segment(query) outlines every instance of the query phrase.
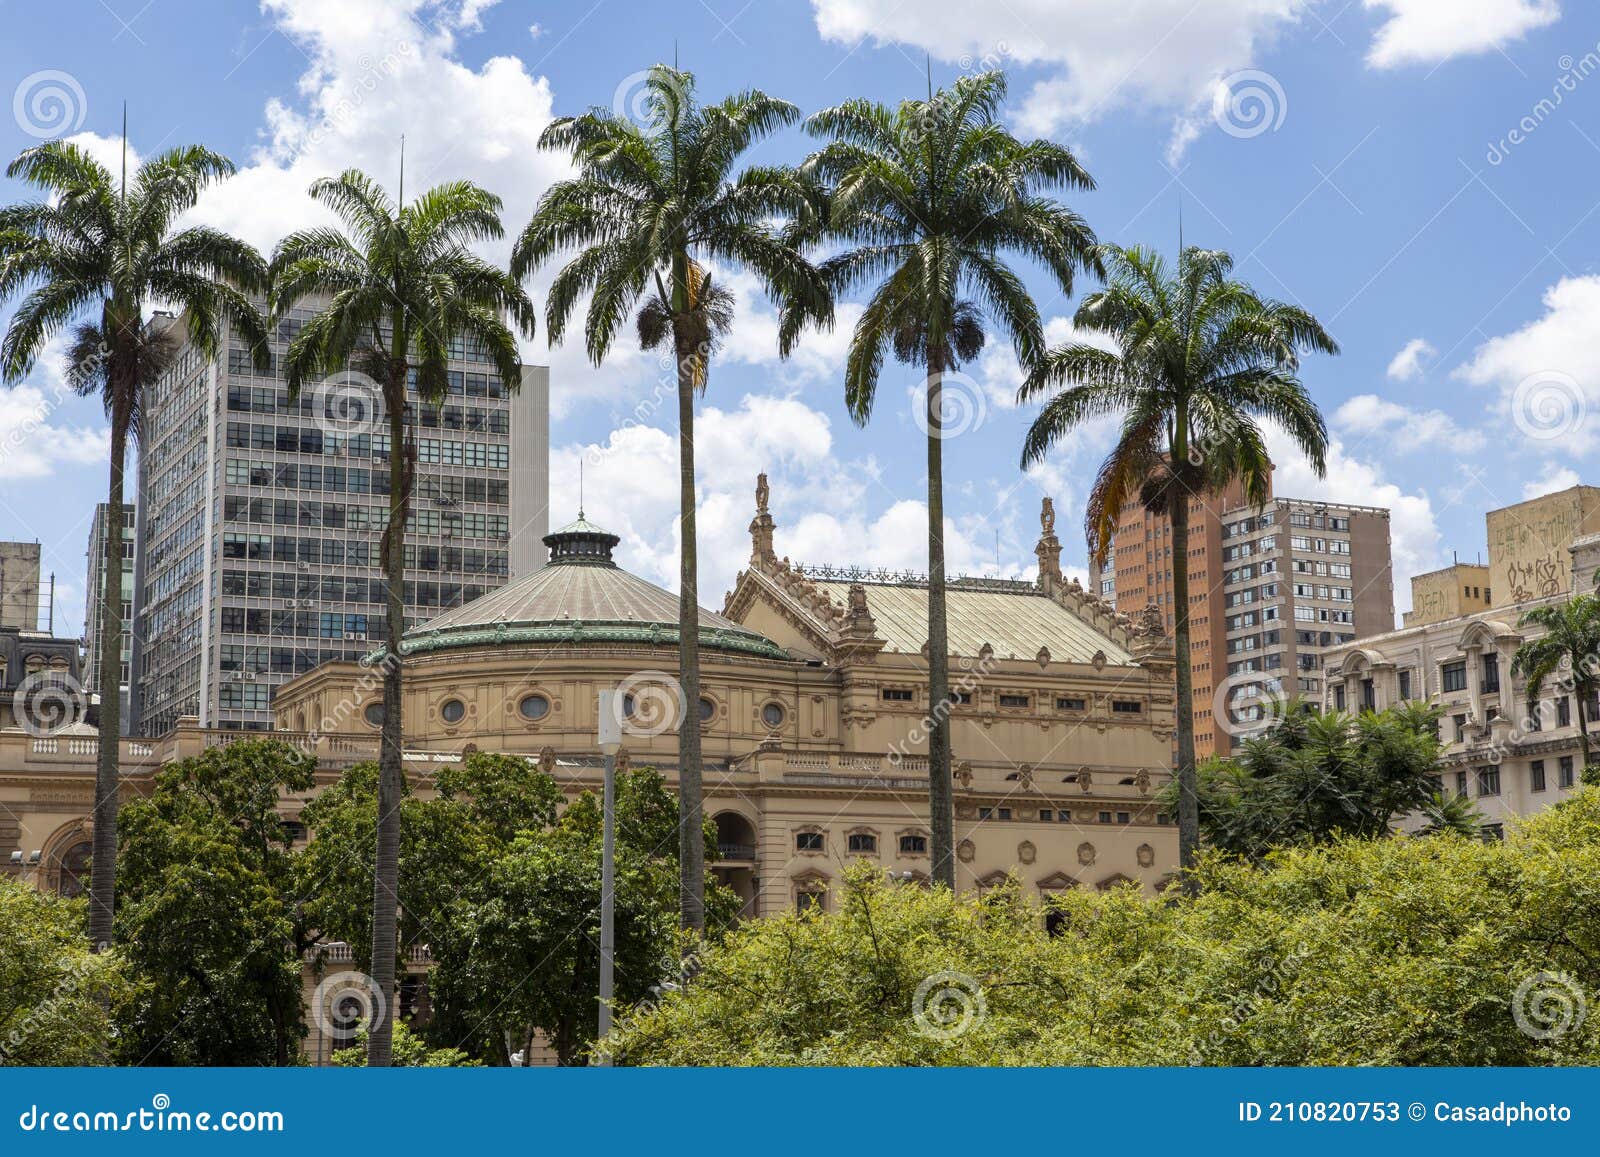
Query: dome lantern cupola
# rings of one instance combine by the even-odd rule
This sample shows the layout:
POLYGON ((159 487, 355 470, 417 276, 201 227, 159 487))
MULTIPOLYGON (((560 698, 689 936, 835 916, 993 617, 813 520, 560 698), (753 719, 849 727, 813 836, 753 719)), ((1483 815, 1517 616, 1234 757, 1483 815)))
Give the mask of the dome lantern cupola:
POLYGON ((620 537, 588 521, 580 508, 578 519, 541 539, 550 550, 549 561, 550 565, 565 564, 591 565, 616 567, 612 551, 620 542, 620 537))

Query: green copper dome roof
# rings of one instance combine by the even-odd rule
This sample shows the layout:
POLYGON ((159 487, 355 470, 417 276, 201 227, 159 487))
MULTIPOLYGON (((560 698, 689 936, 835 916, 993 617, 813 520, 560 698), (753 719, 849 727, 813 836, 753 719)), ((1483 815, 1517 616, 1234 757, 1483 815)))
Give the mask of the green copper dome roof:
MULTIPOLYGON (((627 643, 676 647, 678 640, 678 596, 620 568, 611 555, 620 538, 586 520, 581 513, 578 519, 542 539, 551 552, 546 566, 407 632, 401 645, 402 654, 417 654, 441 649, 525 643, 627 643)), ((776 643, 702 607, 699 613, 700 647, 780 659, 789 657, 776 643)))

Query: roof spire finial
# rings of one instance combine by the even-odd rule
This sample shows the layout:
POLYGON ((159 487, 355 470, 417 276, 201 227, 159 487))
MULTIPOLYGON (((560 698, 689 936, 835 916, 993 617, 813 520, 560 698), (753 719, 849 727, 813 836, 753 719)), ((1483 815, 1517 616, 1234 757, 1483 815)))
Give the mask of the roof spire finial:
POLYGON ((579 468, 580 480, 580 497, 578 515, 579 520, 584 520, 584 489, 583 476, 584 464, 580 457, 579 468))

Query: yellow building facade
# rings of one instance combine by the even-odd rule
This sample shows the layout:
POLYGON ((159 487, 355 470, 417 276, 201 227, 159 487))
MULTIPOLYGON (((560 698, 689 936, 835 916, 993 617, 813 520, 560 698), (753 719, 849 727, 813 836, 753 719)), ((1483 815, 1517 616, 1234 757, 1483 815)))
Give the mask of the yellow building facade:
MULTIPOLYGON (((717 875, 745 898, 747 915, 766 915, 796 904, 832 906, 844 868, 865 859, 900 879, 926 880, 930 867, 927 791, 926 581, 877 571, 807 571, 775 556, 765 480, 758 487, 751 558, 719 612, 701 610, 701 701, 685 705, 677 684, 677 597, 616 565, 617 537, 582 520, 549 536, 547 566, 408 634, 404 645, 406 766, 417 791, 426 795, 438 768, 475 749, 519 753, 540 761, 571 794, 599 787, 598 695, 621 688, 629 705, 623 759, 677 777, 677 725, 692 717, 702 729, 706 810, 719 829, 717 875)), ((1136 882, 1152 891, 1177 865, 1176 830, 1157 798, 1168 780, 1175 686, 1171 646, 1155 617, 1129 618, 1061 576, 1053 513, 1045 503, 1037 581, 953 580, 949 593, 958 884, 982 889, 1015 872, 1031 892, 1136 882)), ((9 815, 7 868, 47 887, 73 890, 86 855, 94 769, 93 732, 81 727, 66 735, 0 734, 0 801, 9 815)), ((354 762, 376 758, 381 714, 381 664, 329 663, 281 687, 273 704, 278 736, 316 755, 323 784, 354 762)), ((125 792, 142 792, 159 766, 251 733, 205 730, 183 719, 164 740, 124 742, 125 792)), ((294 822, 304 799, 284 801, 284 820, 294 822)))

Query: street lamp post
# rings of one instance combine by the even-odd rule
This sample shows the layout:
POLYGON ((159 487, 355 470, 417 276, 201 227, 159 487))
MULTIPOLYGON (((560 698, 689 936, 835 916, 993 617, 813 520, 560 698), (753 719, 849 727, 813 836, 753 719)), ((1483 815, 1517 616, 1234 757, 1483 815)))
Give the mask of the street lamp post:
MULTIPOLYGON (((621 718, 616 690, 606 690, 599 693, 598 743, 603 755, 604 768, 603 791, 603 820, 598 1037, 602 1042, 611 1030, 614 984, 615 933, 614 924, 614 843, 615 759, 621 745, 621 718)), ((602 1066, 610 1065, 609 1056, 602 1055, 598 1063, 602 1066)))

